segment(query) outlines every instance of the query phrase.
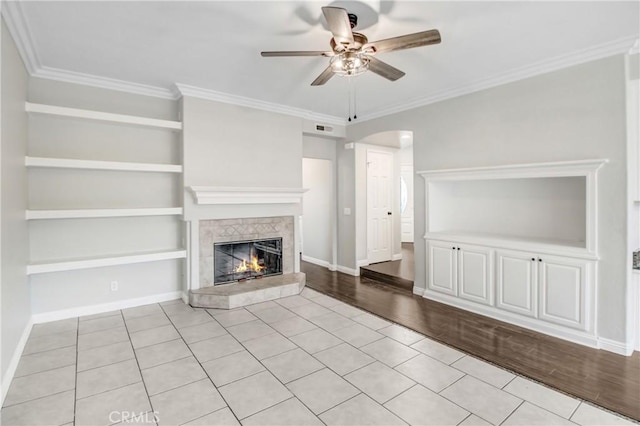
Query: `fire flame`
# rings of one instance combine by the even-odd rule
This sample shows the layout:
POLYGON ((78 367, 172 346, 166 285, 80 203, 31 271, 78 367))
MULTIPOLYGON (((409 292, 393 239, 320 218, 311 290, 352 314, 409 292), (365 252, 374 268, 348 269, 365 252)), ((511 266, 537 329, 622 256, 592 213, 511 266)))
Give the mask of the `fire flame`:
POLYGON ((246 272, 250 270, 256 272, 260 272, 265 269, 265 266, 259 265, 258 261, 258 257, 253 254, 251 256, 251 261, 249 262, 245 259, 243 259, 242 263, 235 268, 234 272, 246 272))

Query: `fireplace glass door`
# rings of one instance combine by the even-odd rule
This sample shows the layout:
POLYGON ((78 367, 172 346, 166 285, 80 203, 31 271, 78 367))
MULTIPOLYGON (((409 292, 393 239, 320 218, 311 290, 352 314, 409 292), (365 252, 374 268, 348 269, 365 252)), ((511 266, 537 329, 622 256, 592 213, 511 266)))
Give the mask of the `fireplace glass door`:
POLYGON ((218 243, 214 243, 214 284, 220 284, 247 280, 282 273, 282 238, 218 243))

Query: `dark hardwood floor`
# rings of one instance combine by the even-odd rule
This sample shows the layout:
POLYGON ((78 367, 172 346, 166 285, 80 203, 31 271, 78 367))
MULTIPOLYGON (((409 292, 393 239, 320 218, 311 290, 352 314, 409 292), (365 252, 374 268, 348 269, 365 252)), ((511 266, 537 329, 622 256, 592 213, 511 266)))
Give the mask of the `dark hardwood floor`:
POLYGON ((414 295, 408 290, 366 278, 354 277, 311 264, 302 261, 302 272, 307 273, 307 286, 423 334, 433 339, 574 396, 640 421, 640 355, 637 351, 630 358, 572 343, 459 309, 414 295))
POLYGON ((360 267, 361 276, 410 290, 412 290, 414 281, 414 254, 413 243, 402 243, 402 260, 375 263, 367 266, 360 267))

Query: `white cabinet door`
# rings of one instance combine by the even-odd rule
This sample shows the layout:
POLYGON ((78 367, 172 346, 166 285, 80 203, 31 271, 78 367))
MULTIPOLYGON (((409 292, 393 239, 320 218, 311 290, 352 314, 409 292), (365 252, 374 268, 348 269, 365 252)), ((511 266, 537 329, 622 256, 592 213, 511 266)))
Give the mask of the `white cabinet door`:
POLYGON ((497 290, 496 307, 516 313, 533 317, 537 316, 537 285, 538 257, 532 253, 504 250, 496 250, 496 286, 497 290))
POLYGON ((493 299, 492 282, 493 284, 492 257, 492 250, 485 247, 458 244, 456 250, 458 253, 457 259, 458 293, 461 298, 488 305, 492 305, 493 299))
POLYGON ((539 269, 540 279, 539 318, 557 324, 580 329, 586 329, 588 324, 587 317, 587 301, 590 300, 589 289, 587 285, 589 279, 588 275, 591 262, 561 257, 549 256, 540 256, 539 269))
POLYGON ((429 275, 428 285, 429 289, 456 296, 457 294, 457 278, 456 263, 457 254, 456 245, 453 243, 431 241, 428 245, 428 257, 429 275))

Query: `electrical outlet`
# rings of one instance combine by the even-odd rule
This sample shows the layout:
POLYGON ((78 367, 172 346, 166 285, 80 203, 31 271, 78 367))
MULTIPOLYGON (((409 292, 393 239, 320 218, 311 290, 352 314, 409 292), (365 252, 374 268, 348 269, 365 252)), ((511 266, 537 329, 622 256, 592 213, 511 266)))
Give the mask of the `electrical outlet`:
POLYGON ((112 292, 113 291, 118 291, 118 281, 112 281, 110 287, 112 292))

